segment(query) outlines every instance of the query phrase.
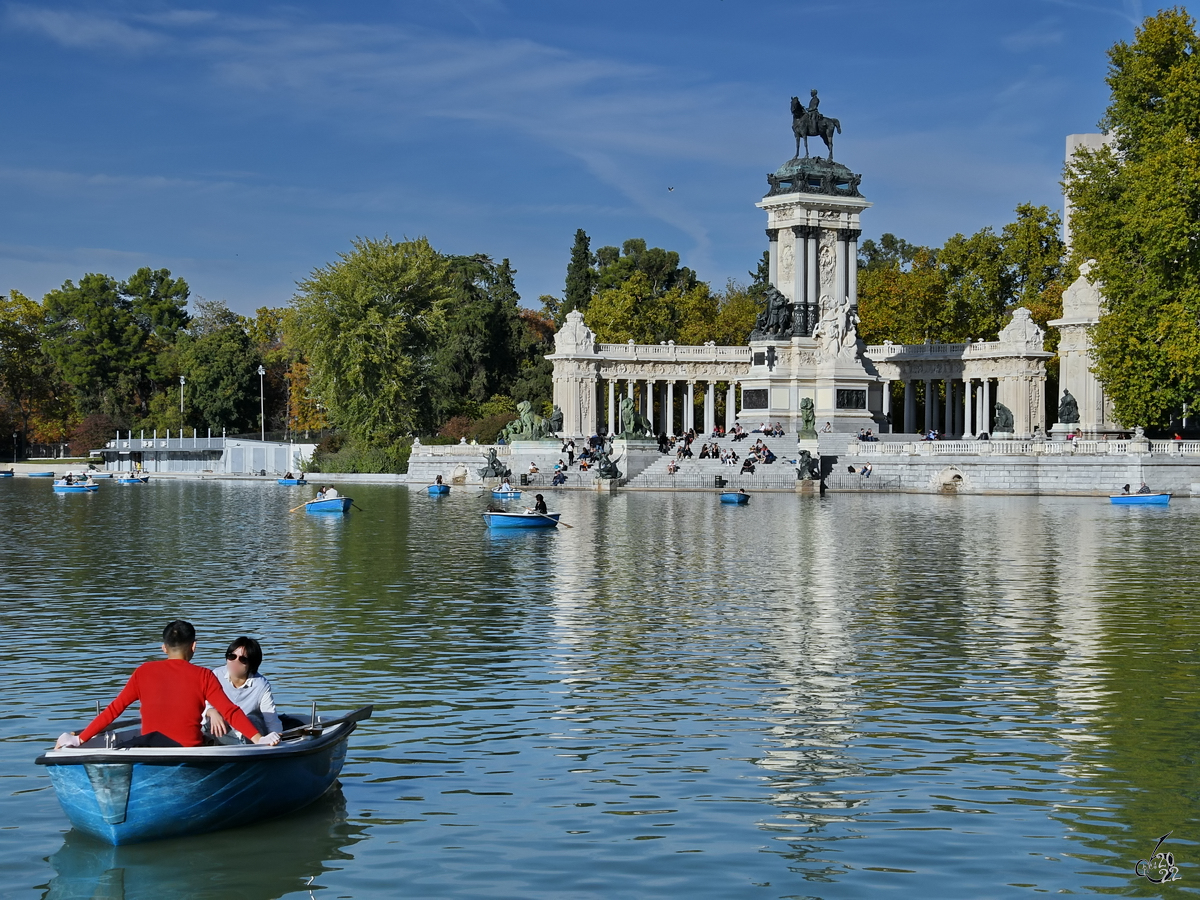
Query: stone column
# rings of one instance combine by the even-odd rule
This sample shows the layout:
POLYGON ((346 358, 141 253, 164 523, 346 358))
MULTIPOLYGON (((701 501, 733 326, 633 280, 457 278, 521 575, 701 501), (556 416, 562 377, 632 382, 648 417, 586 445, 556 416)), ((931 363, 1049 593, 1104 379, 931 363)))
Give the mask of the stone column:
POLYGON ((811 319, 815 316, 819 316, 819 273, 818 262, 819 228, 810 227, 806 244, 806 272, 807 282, 806 301, 809 305, 810 318, 808 330, 810 335, 815 324, 811 319))
POLYGON ((947 435, 954 433, 953 420, 953 407, 952 403, 953 387, 953 383, 952 379, 944 379, 943 382, 945 391, 944 404, 944 414, 941 431, 947 435))
POLYGON ((607 428, 609 437, 615 434, 615 390, 616 386, 615 379, 608 378, 607 428))
POLYGON ((777 283, 778 277, 778 229, 767 229, 766 234, 768 238, 769 268, 769 280, 772 285, 778 287, 777 283))
MULTIPOLYGON (((799 226, 790 229, 791 240, 793 241, 793 270, 792 299, 794 306, 801 306, 805 301, 804 293, 806 228, 799 226)), ((797 312, 803 313, 801 308, 797 312)))
POLYGON ((656 433, 654 427, 654 407, 657 382, 650 378, 646 383, 646 407, 645 414, 652 433, 656 433))
POLYGON ((846 256, 846 244, 843 238, 843 230, 835 230, 835 289, 834 303, 840 303, 846 296, 847 279, 846 256))
POLYGON ((669 437, 675 433, 674 422, 674 381, 668 381, 666 385, 666 404, 663 417, 664 421, 664 431, 669 437))
POLYGON ((711 435, 715 427, 716 422, 715 393, 715 381, 707 381, 705 389, 704 416, 704 420, 705 435, 711 435))
POLYGON ((846 229, 843 233, 846 239, 847 255, 847 295, 851 305, 857 308, 857 259, 858 239, 862 231, 858 229, 846 229))
POLYGON ((729 381, 726 394, 726 404, 725 427, 727 432, 734 427, 736 415, 736 389, 734 381, 729 381))
POLYGON ((888 428, 889 432, 894 431, 894 423, 891 419, 891 381, 886 379, 883 382, 882 407, 882 413, 885 419, 888 423, 888 428))
POLYGON ((991 392, 990 378, 983 378, 981 381, 981 402, 980 417, 982 424, 980 430, 988 432, 990 437, 992 426, 990 419, 991 392))
POLYGON ((905 433, 915 433, 916 429, 915 400, 915 393, 912 379, 904 379, 904 388, 903 427, 905 433))
POLYGON ((695 410, 694 393, 695 382, 689 380, 687 384, 685 408, 683 415, 683 428, 684 432, 694 428, 694 414, 695 410))
POLYGON ((968 433, 974 435, 978 435, 978 429, 974 428, 974 380, 969 378, 964 380, 965 398, 965 420, 964 435, 968 433))
POLYGON ((936 405, 934 401, 932 386, 933 383, 931 379, 924 379, 925 392, 924 431, 927 432, 933 429, 933 417, 936 405))

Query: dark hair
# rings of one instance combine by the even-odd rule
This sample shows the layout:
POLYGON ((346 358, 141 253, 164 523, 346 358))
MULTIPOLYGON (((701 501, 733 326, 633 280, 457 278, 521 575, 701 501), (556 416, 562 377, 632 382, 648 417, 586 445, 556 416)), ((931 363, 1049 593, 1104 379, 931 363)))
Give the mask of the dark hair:
POLYGON ((250 674, 257 674, 263 658, 261 646, 255 639, 245 636, 240 636, 231 642, 227 649, 227 655, 234 652, 239 647, 244 649, 250 674))
POLYGON ((196 632, 192 624, 183 620, 174 620, 163 629, 163 643, 170 648, 187 647, 196 642, 196 632))

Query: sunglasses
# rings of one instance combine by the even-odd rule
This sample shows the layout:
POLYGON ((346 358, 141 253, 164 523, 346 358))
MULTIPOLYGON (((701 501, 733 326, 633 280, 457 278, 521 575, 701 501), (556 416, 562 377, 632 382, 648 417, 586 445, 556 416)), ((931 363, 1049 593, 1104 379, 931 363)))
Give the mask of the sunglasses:
POLYGON ((239 655, 228 651, 225 656, 227 660, 231 661, 236 660, 244 664, 249 665, 250 661, 248 657, 239 655))

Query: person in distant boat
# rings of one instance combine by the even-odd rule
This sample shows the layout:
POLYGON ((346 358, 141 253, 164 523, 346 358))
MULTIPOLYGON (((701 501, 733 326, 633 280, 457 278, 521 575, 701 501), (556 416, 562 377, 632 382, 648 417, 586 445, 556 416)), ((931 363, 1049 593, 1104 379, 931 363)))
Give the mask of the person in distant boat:
POLYGON ((206 701, 214 706, 228 722, 255 744, 274 745, 281 739, 278 733, 261 734, 253 723, 226 695, 215 675, 210 670, 190 663, 196 648, 196 629, 188 622, 176 619, 164 627, 162 649, 167 659, 147 662, 137 668, 115 700, 79 734, 65 733, 58 738, 56 749, 78 747, 100 733, 134 702, 141 702, 141 735, 135 746, 163 747, 170 746, 196 747, 204 744, 200 724, 206 701))
POLYGON ((439 474, 435 476, 435 480, 434 485, 443 485, 443 476, 439 474))
POLYGON ((340 495, 336 488, 332 486, 326 486, 324 490, 323 499, 337 499, 340 495))
POLYGON ((1147 484, 1147 483, 1143 481, 1140 486, 1137 492, 1139 494, 1148 494, 1153 493, 1147 484))
MULTIPOLYGON (((225 654, 226 664, 212 670, 230 700, 235 703, 260 732, 282 732, 282 724, 276 710, 269 681, 259 673, 263 655, 260 643, 252 638, 240 636, 230 644, 225 654)), ((220 744, 240 744, 250 742, 239 731, 232 729, 229 723, 214 706, 206 703, 203 727, 220 744)))
POLYGON ((510 492, 514 490, 508 478, 506 476, 503 480, 500 486, 499 485, 499 490, 503 492, 510 492))
POLYGON ((314 500, 321 500, 325 499, 326 493, 326 487, 322 485, 318 489, 315 496, 314 500))
POLYGON ((535 495, 535 501, 532 512, 536 514, 545 514, 549 511, 544 500, 543 495, 539 493, 535 495))
POLYGON ((1123 487, 1123 493, 1125 494, 1129 494, 1130 492, 1130 484, 1126 483, 1123 487))
POLYGON ((292 480, 294 479, 294 475, 293 473, 289 471, 284 475, 284 479, 287 480, 292 480))

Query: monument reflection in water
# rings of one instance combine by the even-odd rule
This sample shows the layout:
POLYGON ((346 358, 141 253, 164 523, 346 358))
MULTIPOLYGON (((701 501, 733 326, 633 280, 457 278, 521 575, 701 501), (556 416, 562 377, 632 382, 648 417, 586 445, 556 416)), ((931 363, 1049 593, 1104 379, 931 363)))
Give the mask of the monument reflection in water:
POLYGON ((347 822, 346 804, 340 789, 336 788, 305 810, 258 826, 160 842, 113 847, 71 830, 60 849, 49 858, 55 874, 43 896, 45 900, 220 900, 271 900, 296 891, 319 889, 321 873, 337 868, 338 861, 354 859, 349 849, 364 838, 365 827, 347 822), (266 828, 271 836, 271 851, 266 853, 258 838, 266 828))

